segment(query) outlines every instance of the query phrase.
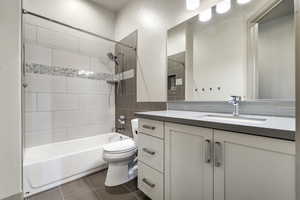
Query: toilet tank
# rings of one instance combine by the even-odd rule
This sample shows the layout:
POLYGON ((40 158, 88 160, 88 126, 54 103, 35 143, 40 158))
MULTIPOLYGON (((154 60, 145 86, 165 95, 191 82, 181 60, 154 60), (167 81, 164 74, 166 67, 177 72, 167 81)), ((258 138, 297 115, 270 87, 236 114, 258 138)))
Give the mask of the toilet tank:
POLYGON ((131 122, 132 129, 133 139, 137 145, 138 137, 138 119, 132 119, 131 122))

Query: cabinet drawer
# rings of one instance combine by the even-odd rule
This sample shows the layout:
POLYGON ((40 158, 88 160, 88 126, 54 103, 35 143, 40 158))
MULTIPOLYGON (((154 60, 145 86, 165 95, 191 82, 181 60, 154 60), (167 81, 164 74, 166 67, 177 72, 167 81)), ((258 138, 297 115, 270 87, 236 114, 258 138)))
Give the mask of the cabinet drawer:
POLYGON ((163 122, 159 121, 152 120, 146 119, 140 119, 139 122, 139 132, 140 132, 153 136, 161 138, 164 138, 164 131, 163 122))
POLYGON ((163 174, 153 169, 139 161, 138 166, 139 164, 138 179, 138 188, 143 192, 149 197, 153 200, 163 200, 163 192, 164 188, 163 183, 163 174))
POLYGON ((143 162, 155 169, 161 171, 159 172, 163 172, 164 149, 163 146, 163 140, 150 136, 141 133, 139 134, 138 143, 138 159, 143 162))

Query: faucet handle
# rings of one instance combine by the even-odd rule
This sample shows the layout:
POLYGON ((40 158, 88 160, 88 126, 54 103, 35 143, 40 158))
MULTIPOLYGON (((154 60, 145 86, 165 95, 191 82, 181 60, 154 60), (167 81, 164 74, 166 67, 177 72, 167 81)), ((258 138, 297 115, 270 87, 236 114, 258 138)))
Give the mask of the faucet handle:
POLYGON ((122 116, 119 116, 118 122, 122 125, 125 125, 126 121, 126 117, 124 115, 120 115, 122 116))
POLYGON ((233 99, 240 100, 243 98, 241 96, 233 95, 231 95, 232 100, 233 99))
POLYGON ((231 99, 227 102, 234 104, 235 104, 239 103, 242 99, 242 97, 240 96, 235 95, 231 95, 230 97, 231 99))

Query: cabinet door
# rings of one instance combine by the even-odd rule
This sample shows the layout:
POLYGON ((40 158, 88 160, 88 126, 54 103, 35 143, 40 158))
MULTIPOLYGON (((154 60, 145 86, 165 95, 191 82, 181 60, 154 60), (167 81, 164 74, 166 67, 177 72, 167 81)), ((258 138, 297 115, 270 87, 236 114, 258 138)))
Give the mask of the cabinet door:
POLYGON ((222 131, 214 131, 214 149, 215 153, 214 164, 214 200, 295 200, 295 146, 294 142, 242 134, 222 131))
POLYGON ((212 129, 193 127, 169 123, 166 123, 165 128, 165 200, 213 200, 213 171, 211 147, 212 147, 212 129))

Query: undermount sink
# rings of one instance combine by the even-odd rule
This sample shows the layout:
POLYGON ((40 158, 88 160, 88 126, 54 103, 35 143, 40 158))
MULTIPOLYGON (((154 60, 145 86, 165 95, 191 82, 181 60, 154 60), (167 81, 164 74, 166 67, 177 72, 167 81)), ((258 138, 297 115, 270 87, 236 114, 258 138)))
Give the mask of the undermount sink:
POLYGON ((208 115, 202 116, 205 118, 211 120, 220 120, 230 122, 235 122, 248 123, 252 123, 259 124, 264 123, 268 120, 264 118, 247 117, 241 116, 217 115, 210 114, 212 115, 208 115))

